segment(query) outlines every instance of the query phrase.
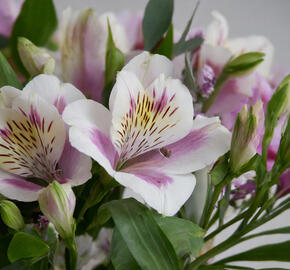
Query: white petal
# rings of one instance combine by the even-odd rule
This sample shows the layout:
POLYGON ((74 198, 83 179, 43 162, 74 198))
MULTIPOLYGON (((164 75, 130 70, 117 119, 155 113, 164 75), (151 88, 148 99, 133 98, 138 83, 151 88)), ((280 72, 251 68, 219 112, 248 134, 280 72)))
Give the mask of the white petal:
POLYGON ((79 150, 81 152, 93 158, 111 174, 112 174, 118 159, 118 154, 113 145, 110 138, 109 132, 111 121, 111 113, 102 105, 91 100, 79 100, 67 106, 63 114, 63 118, 66 123, 71 126, 69 132, 69 136, 72 146, 79 150))
MULTIPOLYGON (((173 63, 169 59, 164 56, 156 54, 151 54, 148 52, 143 52, 136 56, 128 62, 128 64, 121 70, 131 72, 135 74, 145 89, 156 79, 160 74, 164 74, 166 78, 174 75, 174 70, 173 63)), ((114 87, 111 94, 110 99, 110 110, 112 110, 115 100, 116 92, 118 89, 114 87)))
POLYGON ((59 170, 61 171, 60 178, 56 180, 62 183, 63 182, 69 182, 73 186, 80 185, 84 183, 92 177, 91 172, 92 162, 90 157, 81 153, 73 147, 71 145, 67 139, 61 158, 58 163, 59 170))
POLYGON ((15 200, 28 202, 37 200, 38 195, 39 193, 43 188, 43 187, 27 181, 20 177, 19 176, 8 173, 2 170, 0 170, 0 193, 7 197, 7 198, 15 200))
POLYGON ((13 100, 12 109, 1 109, 0 128, 1 126, 1 146, 0 150, 1 168, 24 177, 34 177, 49 181, 53 179, 57 163, 62 153, 66 134, 64 123, 55 107, 44 100, 38 95, 23 93, 13 100))
POLYGON ((223 44, 222 43, 227 39, 229 29, 228 28, 228 24, 224 16, 218 12, 216 11, 212 11, 212 15, 214 19, 208 27, 206 33, 206 38, 205 42, 214 46, 218 46, 223 44))
POLYGON ((37 76, 26 85, 23 90, 24 93, 36 93, 45 99, 49 103, 54 105, 58 109, 60 113, 62 113, 66 105, 72 102, 80 99, 84 99, 85 97, 80 91, 71 84, 67 83, 63 83, 56 77, 52 75, 46 75, 42 74, 37 76))
POLYGON ((162 74, 153 82, 149 88, 144 91, 139 81, 133 73, 123 71, 118 74, 116 86, 118 89, 116 100, 113 110, 112 128, 111 132, 112 140, 119 151, 122 160, 124 161, 148 151, 174 142, 185 136, 190 130, 192 125, 193 111, 192 98, 187 88, 178 80, 167 78, 162 74))
POLYGON ((169 216, 176 214, 181 207, 186 201, 190 196, 194 188, 195 184, 195 179, 194 175, 190 174, 184 175, 164 175, 164 177, 169 178, 171 182, 167 182, 167 183, 158 187, 156 184, 151 184, 153 183, 149 181, 154 181, 154 177, 157 173, 152 171, 150 176, 146 176, 144 172, 141 178, 131 173, 120 172, 116 172, 115 176, 114 176, 117 181, 126 187, 128 187, 135 192, 141 196, 147 204, 162 214, 169 216), (153 176, 152 180, 149 179, 153 176))
POLYGON ((10 86, 5 86, 0 89, 0 108, 11 108, 13 100, 22 93, 21 90, 15 88, 10 86))
POLYGON ((231 134, 226 128, 221 125, 217 117, 215 118, 209 118, 198 116, 193 122, 193 127, 191 132, 187 136, 175 143, 166 146, 158 150, 151 151, 144 154, 131 161, 127 165, 129 170, 135 170, 141 167, 145 167, 172 174, 187 174, 199 170, 212 163, 229 150, 231 139, 231 134))

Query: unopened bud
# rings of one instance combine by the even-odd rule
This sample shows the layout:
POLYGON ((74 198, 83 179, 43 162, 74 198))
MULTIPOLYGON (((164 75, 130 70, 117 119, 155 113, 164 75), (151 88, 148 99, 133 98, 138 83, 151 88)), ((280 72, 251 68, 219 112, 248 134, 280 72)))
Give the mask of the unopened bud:
POLYGON ((243 165, 244 165, 256 154, 258 145, 260 140, 259 135, 260 127, 263 122, 263 114, 262 101, 258 101, 254 106, 249 108, 248 105, 245 105, 237 116, 233 132, 231 145, 230 158, 230 162, 231 170, 235 173, 239 171, 243 165))
POLYGON ((60 184, 56 181, 54 181, 40 193, 38 199, 41 211, 51 223, 53 223, 57 231, 63 239, 69 239, 74 237, 75 227, 75 222, 73 216, 73 211, 74 213, 76 199, 72 189, 69 184, 60 184))
POLYGON ((18 231, 24 228, 25 224, 22 216, 20 211, 16 205, 12 202, 7 200, 3 200, 1 201, 0 202, 0 211, 1 217, 4 223, 9 227, 17 231, 18 231))
POLYGON ((45 74, 52 74, 54 71, 55 66, 55 62, 54 58, 50 55, 49 55, 45 49, 40 48, 36 46, 26 38, 22 37, 18 38, 18 51, 22 62, 25 68, 29 73, 30 75, 34 76, 38 74, 44 73, 45 74))

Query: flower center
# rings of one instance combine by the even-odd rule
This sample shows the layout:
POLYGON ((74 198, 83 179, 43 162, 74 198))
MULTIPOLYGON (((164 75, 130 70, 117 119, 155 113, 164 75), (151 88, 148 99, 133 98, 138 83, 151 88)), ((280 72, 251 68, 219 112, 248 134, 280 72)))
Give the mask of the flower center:
POLYGON ((38 115, 37 111, 32 108, 29 115, 22 111, 18 114, 16 118, 6 121, 6 127, 0 129, 0 168, 9 172, 15 174, 28 178, 39 178, 49 182, 55 179, 56 166, 58 161, 59 160, 51 159, 54 146, 55 137, 52 131, 54 123, 53 121, 47 122, 38 115))
POLYGON ((117 131, 117 137, 115 141, 115 145, 120 151, 120 160, 119 164, 124 164, 127 160, 135 157, 143 153, 156 148, 161 148, 166 142, 168 134, 167 131, 176 125, 179 120, 176 116, 176 112, 179 109, 173 102, 175 95, 169 96, 165 88, 159 98, 155 98, 155 91, 153 88, 153 96, 151 96, 146 92, 138 92, 137 99, 131 98, 130 103, 130 107, 128 111, 121 119, 120 127, 117 131))

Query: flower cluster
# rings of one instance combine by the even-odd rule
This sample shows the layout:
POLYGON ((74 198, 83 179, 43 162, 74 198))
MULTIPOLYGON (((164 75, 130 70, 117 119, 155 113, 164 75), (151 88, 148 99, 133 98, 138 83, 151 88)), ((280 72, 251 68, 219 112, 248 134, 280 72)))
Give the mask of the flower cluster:
MULTIPOLYGON (((278 201, 290 192, 289 170, 290 160, 289 150, 290 76, 282 80, 286 72, 275 72, 272 66, 274 48, 271 42, 264 36, 230 38, 227 20, 217 11, 212 12, 213 20, 205 30, 191 28, 192 17, 183 33, 174 32, 172 26, 173 0, 149 1, 144 13, 106 13, 99 15, 92 8, 75 11, 69 8, 64 11, 57 27, 57 18, 52 0, 44 0, 42 4, 34 0, 16 1, 0 1, 0 195, 0 214, 10 241, 4 248, 9 262, 0 262, 0 267, 12 264, 44 269, 52 269, 56 266, 68 269, 92 269, 99 264, 108 269, 123 269, 124 265, 132 269, 182 269, 202 269, 212 257, 246 239, 244 235, 289 208, 289 200, 278 201), (241 220, 236 233, 221 244, 210 250, 215 234, 241 220), (234 216, 232 220, 225 222, 230 211, 234 216)), ((221 270, 234 258, 230 257, 215 263, 221 270)), ((289 242, 280 244, 289 251, 289 242)))

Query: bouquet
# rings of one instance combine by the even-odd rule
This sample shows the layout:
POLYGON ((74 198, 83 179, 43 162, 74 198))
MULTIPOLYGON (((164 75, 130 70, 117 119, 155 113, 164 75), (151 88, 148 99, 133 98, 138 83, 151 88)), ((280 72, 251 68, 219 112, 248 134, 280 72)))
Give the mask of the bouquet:
POLYGON ((223 269, 255 269, 241 266, 243 261, 266 261, 289 262, 290 241, 258 246, 221 259, 214 257, 244 241, 265 235, 290 234, 289 224, 283 224, 278 228, 257 233, 252 231, 289 209, 290 175, 290 74, 280 68, 275 70, 272 65, 273 45, 265 36, 230 38, 227 21, 217 10, 212 13, 213 18, 206 29, 193 29, 191 25, 198 8, 198 1, 183 32, 177 32, 172 23, 174 0, 149 0, 144 12, 99 13, 91 9, 76 10, 66 9, 58 19, 53 0, 0 0, 0 242, 0 270, 45 269, 117 269, 184 270, 223 269), (236 229, 218 244, 214 240, 216 236, 233 225, 236 229))

